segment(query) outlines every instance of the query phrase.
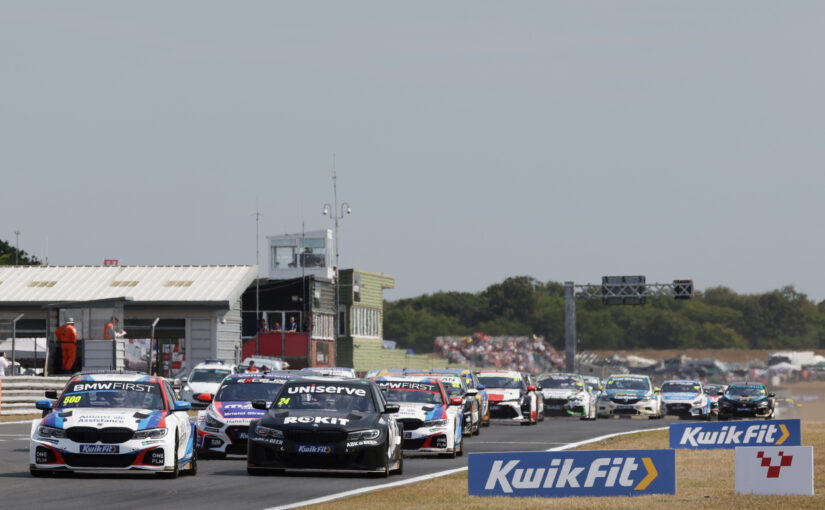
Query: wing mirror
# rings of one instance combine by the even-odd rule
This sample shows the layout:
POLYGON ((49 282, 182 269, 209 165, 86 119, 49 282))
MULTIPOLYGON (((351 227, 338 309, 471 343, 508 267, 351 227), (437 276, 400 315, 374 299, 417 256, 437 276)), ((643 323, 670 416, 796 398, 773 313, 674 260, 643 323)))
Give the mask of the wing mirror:
POLYGON ((394 413, 398 413, 400 409, 400 405, 396 403, 388 403, 384 405, 384 413, 390 414, 394 413))
POLYGON ((603 385, 598 385, 597 388, 598 391, 602 391, 604 389, 603 385))
POLYGON ((191 405, 189 402, 185 401, 175 401, 174 404, 174 410, 175 412, 182 411, 187 411, 191 409, 191 405))
POLYGON ((254 409, 262 410, 266 411, 268 409, 266 400, 254 400, 250 403, 254 409))
POLYGON ((469 396, 474 396, 478 394, 478 391, 475 389, 469 388, 468 390, 467 388, 466 395, 469 396))
POLYGON ((527 389, 529 390, 527 391, 536 391, 537 389, 538 388, 534 385, 528 385, 527 389))
POLYGON ((722 396, 724 394, 724 390, 720 390, 722 389, 718 390, 716 394, 719 396, 722 396))
POLYGON ((449 403, 450 406, 464 405, 464 399, 460 397, 451 397, 449 403))
POLYGON ((196 397, 198 401, 203 402, 212 402, 213 398, 211 394, 207 393, 201 393, 203 394, 198 394, 196 397))
POLYGON ((58 398, 57 391, 55 390, 46 390, 45 393, 45 397, 49 399, 56 399, 58 398))
POLYGON ((477 390, 482 391, 486 389, 486 386, 483 384, 478 384, 476 387, 477 390))
POLYGON ((768 397, 773 398, 777 397, 776 396, 776 394, 774 393, 768 393, 768 397))
POLYGON ((51 400, 39 400, 35 402, 35 407, 40 410, 46 411, 50 411, 53 407, 53 404, 51 400))
POLYGON ((654 387, 654 393, 658 393, 661 392, 661 388, 659 387, 654 387))

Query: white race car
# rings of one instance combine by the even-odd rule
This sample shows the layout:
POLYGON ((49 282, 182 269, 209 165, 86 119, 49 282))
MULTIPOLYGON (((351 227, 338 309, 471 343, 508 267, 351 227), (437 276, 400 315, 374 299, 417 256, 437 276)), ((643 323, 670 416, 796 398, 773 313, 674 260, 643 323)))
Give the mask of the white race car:
POLYGON ((648 376, 644 375, 621 374, 610 376, 598 400, 597 417, 645 415, 652 419, 664 417, 664 405, 659 388, 654 387, 652 382, 648 376))
POLYGON ((516 371, 499 370, 495 371, 478 371, 479 382, 484 385, 488 393, 490 406, 490 416, 491 420, 518 422, 526 425, 535 424, 543 418, 539 395, 536 386, 529 385, 521 373, 516 371))
POLYGON ((249 425, 252 420, 261 418, 267 411, 253 408, 252 401, 261 400, 271 404, 281 387, 295 373, 283 372, 260 372, 257 373, 234 374, 226 378, 217 391, 213 400, 207 409, 198 413, 197 424, 197 446, 201 458, 214 457, 222 457, 228 454, 246 455, 249 425))
POLYGON ((43 418, 32 421, 30 449, 30 471, 33 476, 42 476, 59 471, 104 470, 138 470, 156 472, 159 476, 174 478, 181 472, 192 474, 197 473, 197 456, 194 446, 195 430, 186 411, 190 409, 188 402, 176 401, 170 383, 163 378, 131 373, 106 373, 86 374, 80 373, 71 379, 55 404, 50 400, 37 401, 36 408, 49 412, 43 418))
POLYGON ((701 382, 697 380, 671 380, 663 382, 661 389, 661 393, 665 406, 665 411, 667 415, 674 415, 684 419, 690 417, 708 420, 711 418, 711 401, 707 394, 703 390, 701 382))
POLYGON ((584 381, 581 375, 573 374, 550 373, 538 376, 538 383, 544 403, 545 413, 559 415, 572 415, 579 416, 583 419, 596 420, 596 397, 591 394, 588 386, 584 381))
POLYGON ((412 376, 394 377, 375 377, 375 381, 384 393, 388 402, 400 404, 400 408, 396 418, 398 423, 403 425, 403 433, 402 448, 405 453, 435 453, 451 457, 463 455, 463 410, 464 400, 459 397, 448 397, 438 377, 427 377, 412 376))
POLYGON ((189 402, 193 407, 200 408, 205 408, 208 404, 208 400, 202 400, 197 397, 204 394, 214 395, 224 378, 237 371, 235 367, 220 360, 209 360, 206 362, 197 364, 192 370, 188 376, 181 379, 182 385, 180 396, 181 400, 189 402))

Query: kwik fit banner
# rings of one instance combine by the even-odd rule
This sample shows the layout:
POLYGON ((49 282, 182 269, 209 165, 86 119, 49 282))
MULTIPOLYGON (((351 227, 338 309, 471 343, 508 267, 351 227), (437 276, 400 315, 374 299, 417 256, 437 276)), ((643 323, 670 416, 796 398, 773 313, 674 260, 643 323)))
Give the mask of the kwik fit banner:
POLYGON ((799 418, 791 420, 779 420, 757 421, 671 424, 669 431, 670 448, 683 449, 729 449, 745 446, 801 446, 801 426, 799 418))
POLYGON ((675 450, 601 450, 597 451, 469 453, 468 470, 468 488, 471 496, 551 497, 584 496, 631 496, 653 494, 676 494, 675 450))

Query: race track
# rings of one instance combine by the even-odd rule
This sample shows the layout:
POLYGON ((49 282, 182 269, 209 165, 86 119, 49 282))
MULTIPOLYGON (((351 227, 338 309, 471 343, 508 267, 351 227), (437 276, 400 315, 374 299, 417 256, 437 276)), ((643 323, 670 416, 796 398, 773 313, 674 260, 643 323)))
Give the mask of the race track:
MULTIPOLYGON (((203 460, 199 463, 199 474, 194 477, 181 477, 175 480, 162 480, 146 475, 107 475, 85 474, 37 479, 31 477, 28 470, 29 424, 0 424, 0 497, 4 508, 63 509, 67 508, 108 509, 113 507, 125 509, 206 508, 234 508, 257 509, 289 504, 363 487, 379 485, 426 474, 466 466, 467 458, 446 459, 430 457, 405 457, 403 475, 382 479, 345 475, 290 474, 272 477, 251 477, 247 475, 245 459, 203 460)), ((550 418, 534 426, 496 424, 483 429, 480 436, 465 439, 466 453, 480 452, 544 450, 612 433, 663 426, 671 420, 616 419, 585 422, 574 418, 550 418)))

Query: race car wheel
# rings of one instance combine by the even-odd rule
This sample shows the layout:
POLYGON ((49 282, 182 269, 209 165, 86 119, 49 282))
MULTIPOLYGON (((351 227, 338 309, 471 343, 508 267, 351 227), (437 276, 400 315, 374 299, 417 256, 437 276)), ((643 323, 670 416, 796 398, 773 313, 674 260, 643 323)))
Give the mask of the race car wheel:
POLYGON ((459 444, 459 447, 456 449, 455 456, 463 456, 463 438, 462 438, 459 444))
POLYGON ((191 476, 195 476, 198 471, 198 458, 197 449, 193 449, 192 456, 189 463, 189 467, 185 470, 184 474, 191 476))
POLYGON ((394 474, 401 475, 403 474, 403 455, 399 455, 398 466, 398 467, 390 473, 394 474))
MULTIPOLYGON (((174 448, 173 461, 173 465, 174 467, 172 471, 166 471, 157 473, 158 478, 170 479, 174 479, 178 477, 180 473, 178 452, 179 446, 178 440, 176 436, 176 439, 174 448)), ((176 434, 176 430, 172 432, 176 434)))
POLYGON ((473 429, 472 435, 477 436, 481 433, 480 432, 482 424, 480 421, 479 424, 478 422, 474 431, 473 429))

